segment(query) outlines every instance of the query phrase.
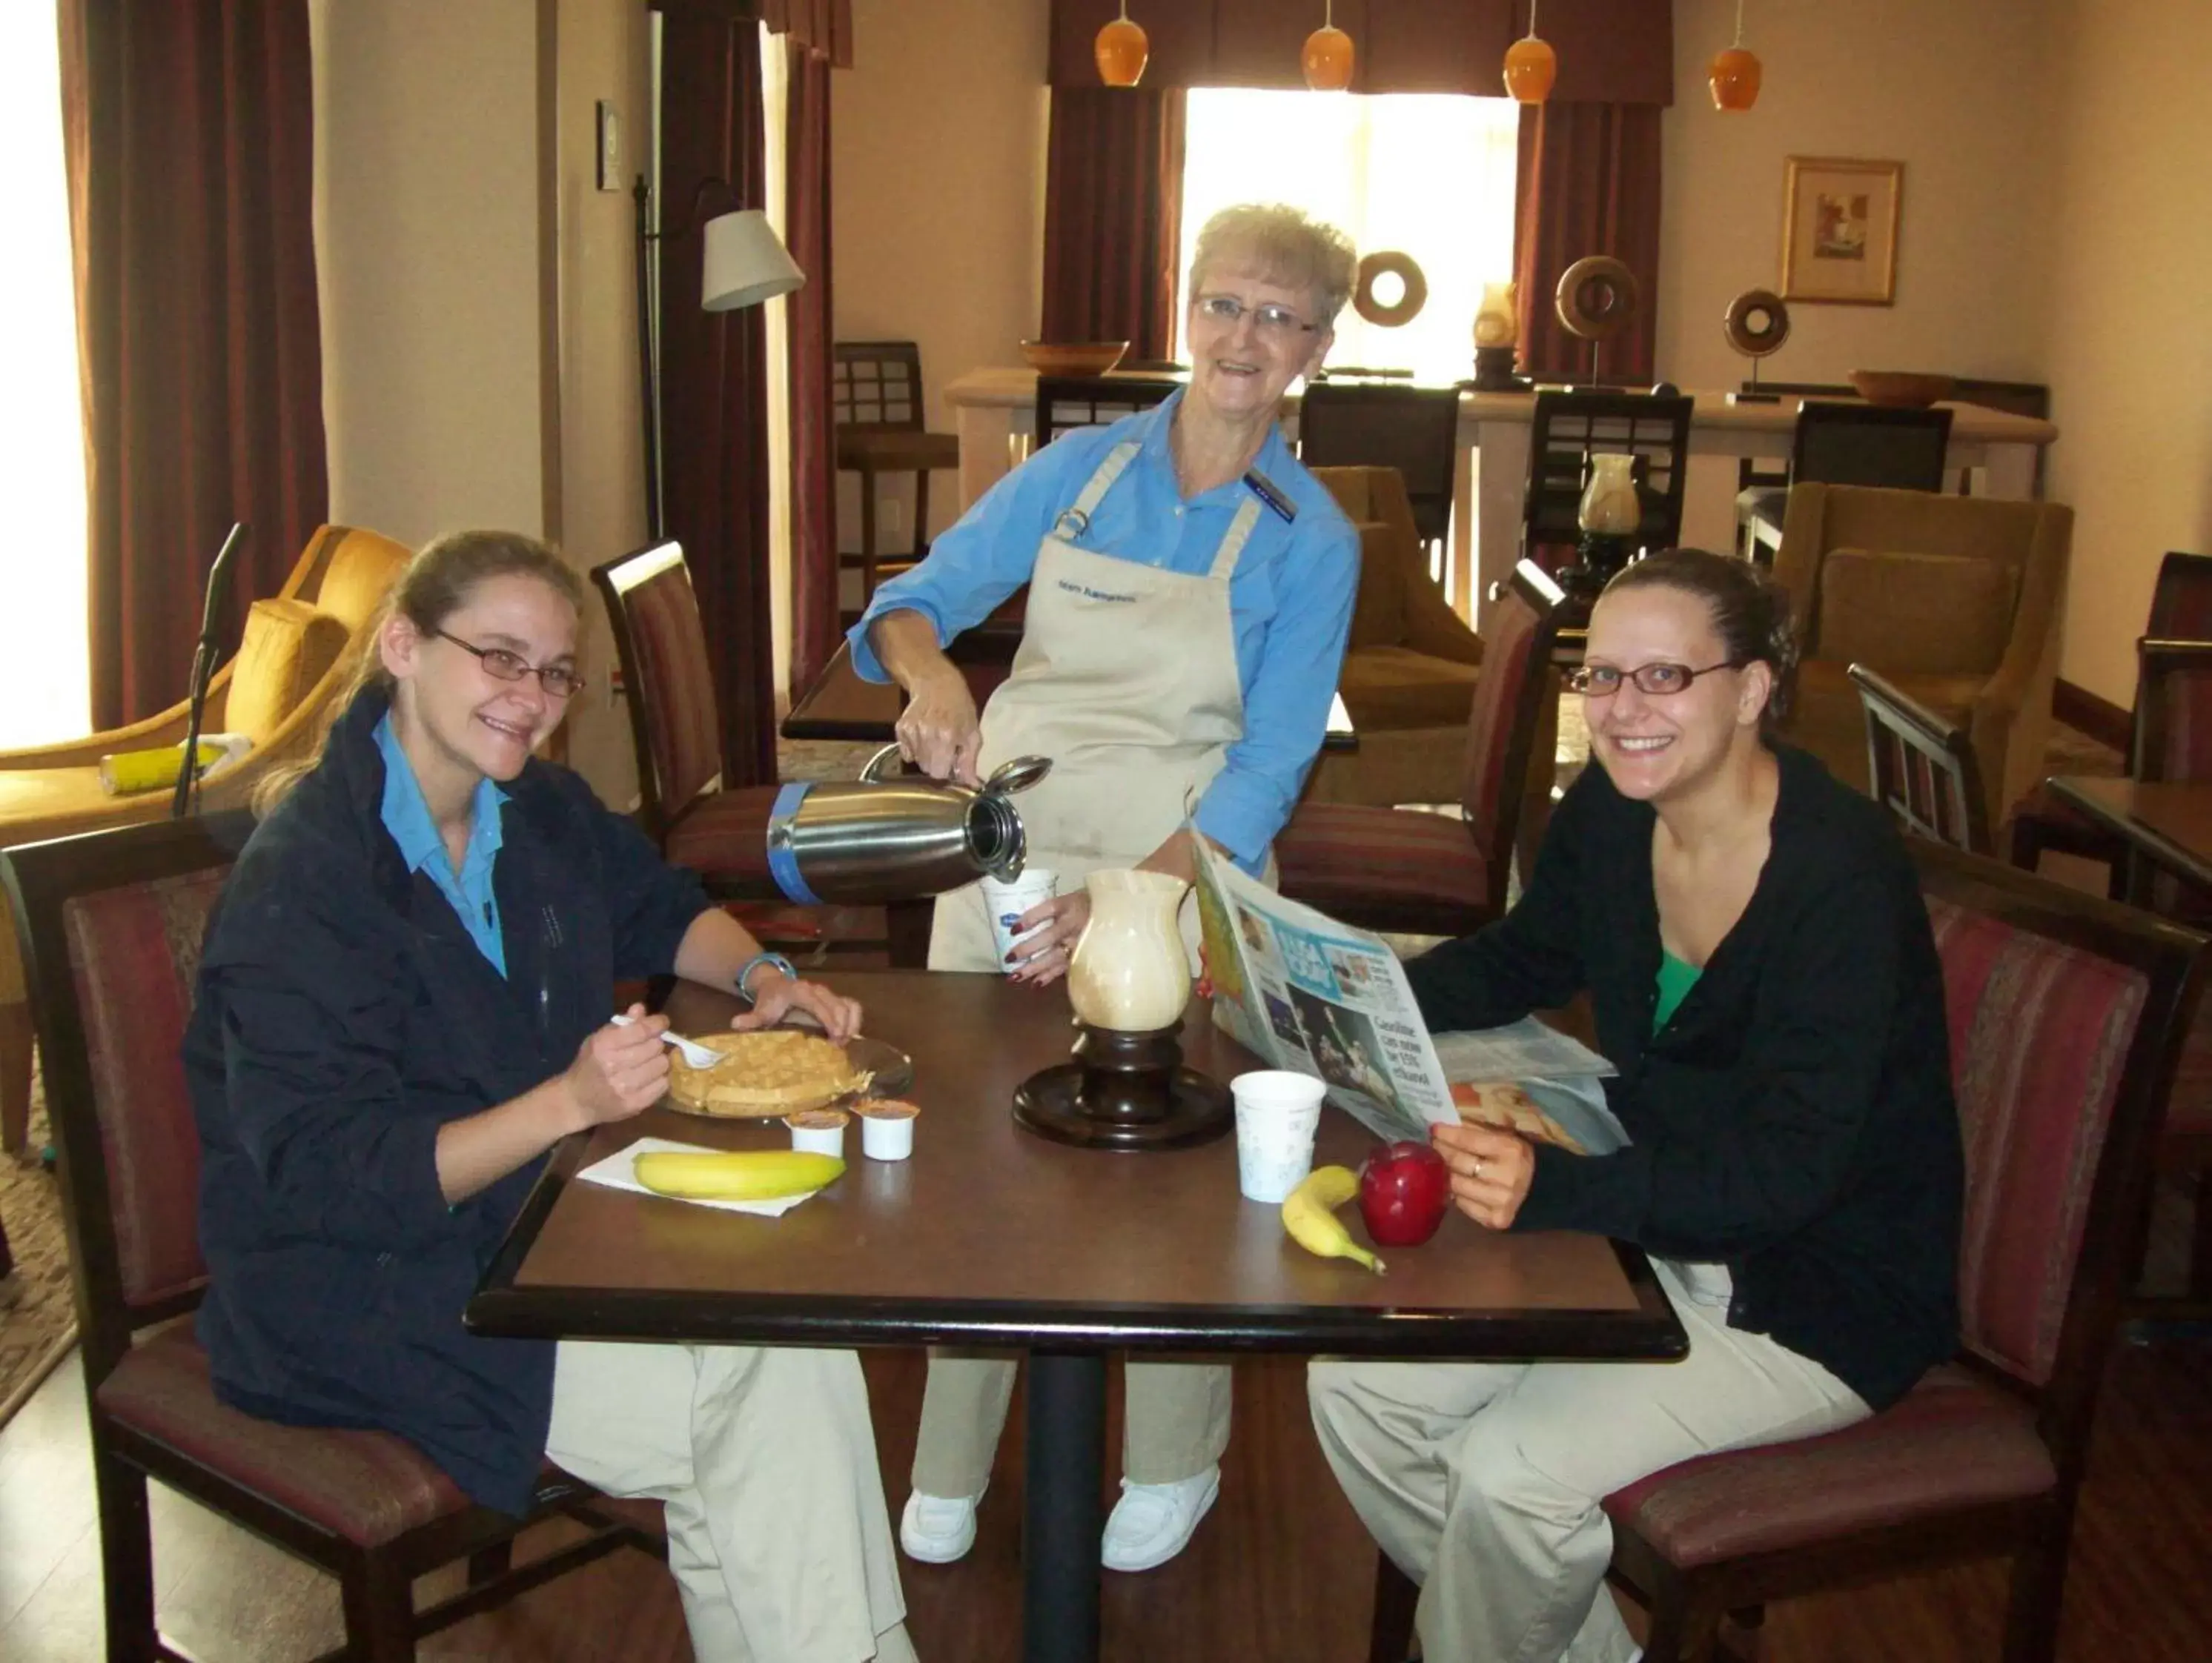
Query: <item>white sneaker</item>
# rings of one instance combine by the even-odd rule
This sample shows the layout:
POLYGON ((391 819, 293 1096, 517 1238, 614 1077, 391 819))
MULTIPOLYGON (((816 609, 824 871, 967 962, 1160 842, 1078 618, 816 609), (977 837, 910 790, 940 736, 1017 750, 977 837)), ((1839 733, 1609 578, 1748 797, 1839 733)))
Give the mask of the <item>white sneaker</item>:
POLYGON ((1218 1494, 1219 1472, 1217 1465, 1190 1478, 1165 1484, 1138 1484, 1123 1478, 1121 1497, 1114 1508, 1103 1534, 1101 1561, 1107 1569, 1127 1572, 1146 1571, 1165 1563, 1182 1552, 1218 1494))
POLYGON ((910 1558, 926 1563, 949 1563, 963 1558, 972 1548, 976 1534, 977 1509, 981 1498, 940 1498, 917 1490, 911 1493, 902 1512, 899 1532, 902 1547, 910 1558))

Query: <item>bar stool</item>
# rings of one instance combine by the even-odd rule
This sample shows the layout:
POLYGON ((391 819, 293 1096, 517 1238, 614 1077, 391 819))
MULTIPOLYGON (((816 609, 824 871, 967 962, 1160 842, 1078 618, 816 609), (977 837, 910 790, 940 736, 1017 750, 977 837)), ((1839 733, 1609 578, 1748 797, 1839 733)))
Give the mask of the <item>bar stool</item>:
POLYGON ((837 469, 860 476, 863 548, 858 555, 840 554, 840 567, 860 568, 863 607, 881 579, 877 530, 878 477, 911 473, 915 480, 915 513, 909 547, 891 555, 903 566, 926 556, 930 472, 958 468, 960 456, 956 435, 924 432, 918 346, 912 341, 836 342, 831 349, 837 469))

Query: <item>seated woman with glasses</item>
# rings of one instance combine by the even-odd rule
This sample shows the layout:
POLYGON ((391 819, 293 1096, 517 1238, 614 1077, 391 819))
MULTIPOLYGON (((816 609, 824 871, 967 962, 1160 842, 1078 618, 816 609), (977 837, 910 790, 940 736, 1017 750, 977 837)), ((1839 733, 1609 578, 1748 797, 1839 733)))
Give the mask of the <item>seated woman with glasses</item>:
MULTIPOLYGON (((1353 282, 1353 252, 1343 234, 1289 208, 1240 207, 1213 215, 1199 235, 1188 281, 1189 385, 1160 405, 1104 428, 1068 433, 994 486, 911 572, 880 587, 848 639, 861 676, 896 681, 910 697, 896 728, 902 750, 931 776, 972 781, 1024 753, 1052 758, 1052 773, 1018 798, 1032 867, 1055 873, 1059 894, 1024 913, 1010 971, 1037 986, 1061 977, 1090 911, 1084 876, 1099 867, 1142 867, 1193 878, 1185 820, 1249 871, 1261 876, 1321 745, 1349 628, 1358 564, 1358 537, 1326 489, 1297 462, 1278 428, 1285 391, 1319 367, 1353 282), (1011 675, 981 712, 944 646, 1027 584, 1024 639, 1011 675)), ((1230 1370, 1202 1364, 1131 1363, 1122 1495, 1105 1530, 1101 1560, 1111 1569, 1140 1571, 1179 1553, 1214 1498, 1229 1427, 1230 1370)), ((1012 1389, 1011 1360, 933 1356, 901 1541, 913 1557, 941 1563, 966 1554, 1012 1389)), ((928 962, 933 968, 1006 974, 978 887, 969 886, 938 901, 928 962)), ((1185 939, 1196 962, 1195 905, 1185 906, 1185 939)))
POLYGON ((627 1027, 610 1022, 615 983, 668 972, 738 989, 753 1002, 741 1028, 805 1011, 838 1039, 857 1030, 859 1006, 795 975, 574 775, 535 756, 583 684, 575 665, 584 585, 556 553, 520 535, 468 531, 429 544, 400 575, 319 752, 262 786, 262 821, 240 857, 208 935, 185 1059, 201 1139, 201 1240, 210 1281, 198 1319, 218 1397, 246 1412, 293 1424, 384 1429, 407 1439, 483 1504, 526 1512, 544 1459, 605 1492, 661 1499, 694 1654, 702 1660, 836 1663, 912 1660, 862 1375, 851 1351, 487 1339, 464 1328, 462 1309, 559 1138, 641 1113, 666 1085, 665 1019, 633 1005, 627 1027))
POLYGON ((1636 1652, 1603 1582, 1612 1549, 1604 1496, 1692 1455, 1830 1431, 1888 1405, 1954 1350, 1963 1154, 1949 1077, 1942 974, 1914 868, 1884 811, 1772 735, 1796 660, 1786 597, 1748 563, 1692 549, 1657 554, 1613 578, 1595 605, 1579 671, 1594 761, 1556 810, 1525 895, 1504 920, 1407 966, 1425 1017, 1435 1029, 1484 1029, 1589 995, 1600 1048, 1619 1070, 1606 1095, 1631 1142, 1615 1153, 1584 1156, 1474 1125, 1432 1129, 1460 1211, 1483 1229, 1598 1232, 1646 1248, 1690 1339, 1678 1364, 1315 1363, 1308 1380, 1315 1426, 1339 1481, 1385 1552, 1422 1587, 1416 1617, 1424 1656, 1461 1663, 1626 1663, 1636 1652))

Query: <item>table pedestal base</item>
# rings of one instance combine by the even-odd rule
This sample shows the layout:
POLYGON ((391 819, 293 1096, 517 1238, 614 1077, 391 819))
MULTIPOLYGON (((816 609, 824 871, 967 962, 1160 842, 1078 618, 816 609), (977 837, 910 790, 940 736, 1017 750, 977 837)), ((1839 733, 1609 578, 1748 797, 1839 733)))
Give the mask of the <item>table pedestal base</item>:
POLYGON ((1104 1520, 1103 1491, 1106 1362, 1103 1353, 1032 1350, 1029 1359, 1024 1539, 1023 1663, 1097 1663, 1100 1642, 1100 1551, 1104 1520))

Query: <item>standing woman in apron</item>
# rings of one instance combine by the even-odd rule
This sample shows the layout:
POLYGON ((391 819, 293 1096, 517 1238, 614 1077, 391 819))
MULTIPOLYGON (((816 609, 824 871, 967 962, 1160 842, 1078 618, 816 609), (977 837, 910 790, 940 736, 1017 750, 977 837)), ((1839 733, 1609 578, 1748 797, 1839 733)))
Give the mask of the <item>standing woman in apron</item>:
MULTIPOLYGON (((1195 858, 1182 824, 1191 799, 1196 829, 1247 871, 1261 876, 1321 743, 1348 631, 1358 574, 1357 534, 1324 489, 1298 464, 1277 428, 1281 401, 1291 382, 1318 369, 1353 281, 1354 253, 1343 234, 1289 208, 1240 207, 1216 215, 1200 233, 1188 282, 1191 384, 1159 407, 1054 442, 993 489, 912 572, 881 587, 849 639, 861 675, 898 682, 910 698, 897 730, 902 752, 931 776, 974 782, 1007 758, 1030 753, 1052 758, 1052 772, 1019 799, 1033 865, 1058 873, 1060 893, 1024 915, 1024 942, 1002 963, 977 887, 939 899, 929 957, 932 968, 1004 974, 1040 987, 1060 978, 1090 912, 1082 877, 1096 868, 1138 866, 1192 880, 1195 858), (1028 583, 1024 634, 1010 677, 981 713, 943 646, 1028 583)), ((1179 1553, 1214 1499, 1230 1426, 1227 1366, 1131 1363, 1127 1372, 1123 1494, 1104 1531, 1101 1559, 1111 1569, 1149 1569, 1179 1553)), ((1002 1357, 933 1352, 901 1542, 914 1558, 945 1563, 969 1551, 1016 1369, 1002 1357)), ((1183 932, 1196 963, 1195 906, 1186 905, 1183 932)))

